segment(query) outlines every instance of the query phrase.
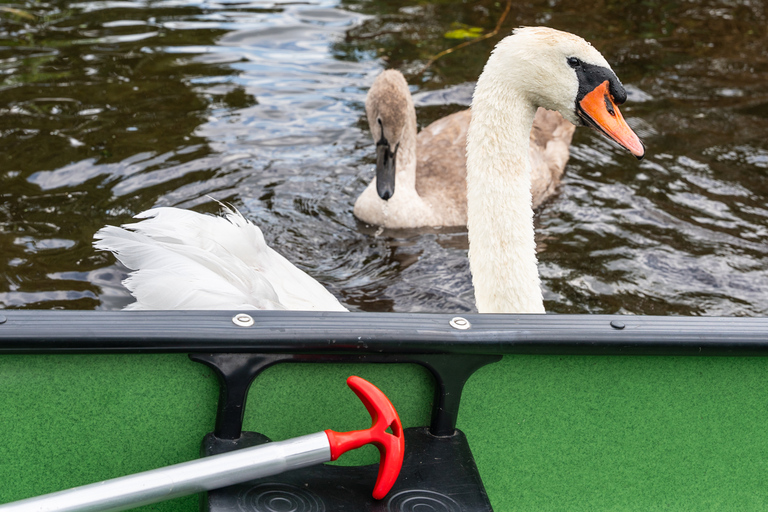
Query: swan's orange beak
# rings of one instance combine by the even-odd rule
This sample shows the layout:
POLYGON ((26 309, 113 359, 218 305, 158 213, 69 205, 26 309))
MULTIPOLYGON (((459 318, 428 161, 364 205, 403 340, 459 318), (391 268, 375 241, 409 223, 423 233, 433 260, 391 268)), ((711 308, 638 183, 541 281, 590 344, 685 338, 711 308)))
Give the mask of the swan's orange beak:
POLYGON ((609 91, 609 83, 607 80, 585 95, 579 103, 578 113, 586 124, 603 133, 629 151, 639 159, 643 158, 645 151, 644 145, 639 138, 626 122, 614 101, 609 91))

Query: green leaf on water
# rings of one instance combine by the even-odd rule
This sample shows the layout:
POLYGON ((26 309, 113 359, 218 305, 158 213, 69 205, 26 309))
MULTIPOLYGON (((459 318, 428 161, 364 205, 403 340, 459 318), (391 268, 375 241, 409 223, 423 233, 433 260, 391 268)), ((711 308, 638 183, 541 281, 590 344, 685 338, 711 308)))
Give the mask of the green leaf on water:
POLYGON ((463 26, 465 27, 455 29, 447 32, 444 35, 445 38, 452 39, 473 39, 479 37, 483 35, 483 28, 477 27, 463 26))

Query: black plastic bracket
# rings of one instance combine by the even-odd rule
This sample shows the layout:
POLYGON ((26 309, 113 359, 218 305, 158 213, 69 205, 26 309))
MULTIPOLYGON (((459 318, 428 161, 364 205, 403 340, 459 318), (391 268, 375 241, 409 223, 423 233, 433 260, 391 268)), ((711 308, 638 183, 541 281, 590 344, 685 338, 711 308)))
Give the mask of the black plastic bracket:
POLYGON ((226 354, 189 354, 191 360, 205 364, 214 370, 219 380, 219 396, 215 427, 213 435, 221 439, 232 440, 238 439, 242 433, 242 427, 248 391, 252 383, 261 372, 280 361, 290 360, 294 357, 290 355, 226 354))
POLYGON ((467 354, 459 356, 446 354, 404 355, 389 355, 259 354, 240 353, 230 354, 190 354, 190 359, 207 365, 216 372, 220 383, 219 401, 214 435, 222 439, 237 439, 241 435, 247 392, 255 378, 263 371, 274 364, 287 362, 302 363, 409 363, 418 364, 428 369, 435 379, 435 393, 429 430, 434 436, 452 436, 455 429, 463 387, 471 375, 481 367, 501 359, 501 355, 481 355, 467 354))
POLYGON ((487 512, 492 510, 465 436, 456 426, 463 387, 474 372, 483 366, 501 359, 500 355, 465 354, 460 356, 448 354, 385 355, 373 354, 282 354, 210 353, 206 354, 190 354, 191 360, 211 366, 221 383, 215 431, 206 435, 201 450, 202 455, 207 456, 270 441, 259 433, 241 431, 249 387, 259 374, 272 365, 285 362, 304 363, 407 363, 418 364, 428 369, 435 379, 435 392, 430 426, 405 429, 406 453, 400 477, 386 499, 381 501, 372 500, 370 494, 377 472, 377 465, 350 467, 327 465, 314 466, 209 492, 201 497, 201 510, 208 512, 239 510, 243 512, 258 512, 276 510, 398 512, 416 510, 443 510, 451 512, 487 512))

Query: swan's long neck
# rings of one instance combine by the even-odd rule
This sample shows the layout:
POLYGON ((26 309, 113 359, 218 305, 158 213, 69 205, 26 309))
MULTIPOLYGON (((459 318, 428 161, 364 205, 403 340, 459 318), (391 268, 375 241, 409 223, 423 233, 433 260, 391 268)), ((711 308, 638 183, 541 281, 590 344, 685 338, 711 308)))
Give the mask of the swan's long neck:
POLYGON ((472 118, 468 134, 467 161, 469 257, 478 311, 482 313, 543 313, 544 309, 536 258, 531 199, 531 170, 529 158, 529 137, 537 107, 509 85, 509 79, 502 82, 501 72, 494 70, 492 57, 478 81, 472 102, 472 118))

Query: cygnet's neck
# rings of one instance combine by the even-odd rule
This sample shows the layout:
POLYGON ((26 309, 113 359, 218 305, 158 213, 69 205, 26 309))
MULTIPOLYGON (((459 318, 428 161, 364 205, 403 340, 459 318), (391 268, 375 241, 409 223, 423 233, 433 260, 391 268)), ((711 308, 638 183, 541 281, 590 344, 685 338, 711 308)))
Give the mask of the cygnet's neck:
POLYGON ((397 191, 402 190, 415 191, 417 161, 416 148, 417 125, 415 109, 412 103, 409 102, 409 109, 403 129, 396 155, 396 163, 395 194, 393 198, 397 196, 397 191))
POLYGON ((517 91, 493 69, 491 59, 478 81, 473 97, 471 122, 468 133, 467 162, 469 257, 478 311, 482 313, 543 313, 544 309, 536 258, 531 199, 531 170, 528 153, 529 138, 536 110, 536 106, 517 91))

